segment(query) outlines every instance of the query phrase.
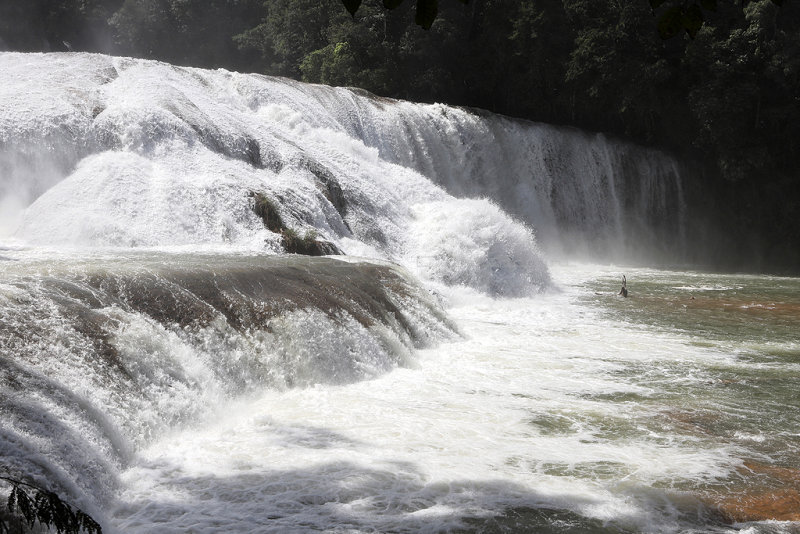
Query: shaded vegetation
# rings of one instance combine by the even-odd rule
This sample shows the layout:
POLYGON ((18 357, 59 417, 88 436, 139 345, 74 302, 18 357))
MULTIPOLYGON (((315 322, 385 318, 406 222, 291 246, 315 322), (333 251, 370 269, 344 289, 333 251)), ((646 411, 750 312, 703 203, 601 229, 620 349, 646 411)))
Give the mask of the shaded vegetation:
POLYGON ((262 220, 266 228, 273 232, 280 233, 285 227, 276 205, 267 197, 261 193, 250 193, 254 200, 253 206, 253 210, 262 220))
POLYGON ((343 254, 333 243, 318 239, 317 233, 313 230, 309 230, 301 237, 297 231, 285 225, 280 215, 276 204, 263 193, 252 192, 250 196, 253 198, 252 209, 261 219, 267 229, 281 235, 282 246, 287 253, 317 256, 343 254))
MULTIPOLYGON (((665 40, 676 36, 685 31, 688 36, 693 39, 698 33, 707 17, 708 12, 716 12, 718 8, 718 0, 701 0, 697 3, 684 0, 649 0, 651 7, 655 10, 660 8, 657 27, 660 36, 665 40)), ((779 6, 783 5, 784 0, 771 0, 773 4, 779 6)), ((745 6, 754 0, 740 0, 740 5, 745 6)))
POLYGON ((319 256, 335 254, 341 254, 333 244, 318 240, 316 232, 312 230, 307 231, 302 237, 298 232, 290 228, 285 228, 282 233, 283 245, 286 252, 290 253, 314 256, 319 256))
POLYGON ((604 132, 667 149, 695 164, 688 189, 698 211, 708 210, 708 221, 732 238, 723 245, 744 256, 760 252, 768 263, 800 271, 800 179, 800 143, 800 2, 788 0, 471 0, 466 6, 459 1, 344 0, 304 0, 33 0, 0 4, 0 48, 19 50, 66 50, 65 40, 75 49, 161 59, 179 64, 226 68, 292 77, 310 82, 360 87, 383 96, 477 107, 517 117, 604 132), (420 27, 420 9, 436 18, 426 19, 420 27))
POLYGON ((99 524, 87 514, 65 502, 55 493, 35 485, 5 476, 0 476, 0 480, 10 485, 11 489, 6 505, 6 516, 0 514, 0 534, 22 533, 26 530, 33 531, 36 524, 49 530, 54 529, 57 534, 79 534, 83 532, 90 534, 102 534, 102 530, 99 524))

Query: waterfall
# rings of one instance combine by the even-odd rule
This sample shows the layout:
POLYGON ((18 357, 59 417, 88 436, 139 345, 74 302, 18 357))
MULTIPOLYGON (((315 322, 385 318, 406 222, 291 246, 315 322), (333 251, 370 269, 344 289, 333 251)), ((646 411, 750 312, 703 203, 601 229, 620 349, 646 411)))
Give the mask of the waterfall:
MULTIPOLYGON (((0 409, 3 414, 0 445, 4 471, 53 489, 102 518, 121 471, 137 451, 170 432, 203 420, 231 403, 263 391, 347 383, 376 377, 396 367, 414 366, 416 349, 453 338, 456 331, 433 294, 438 286, 461 286, 491 295, 536 295, 549 286, 549 274, 531 230, 488 200, 457 199, 416 170, 382 158, 378 150, 353 135, 304 92, 323 93, 329 90, 260 76, 177 67, 156 62, 87 54, 3 54, 0 59, 4 82, 0 90, 0 409), (302 235, 310 231, 346 254, 342 259, 299 258, 283 255, 282 235, 266 227, 254 208, 257 197, 270 199, 286 227, 302 235)), ((342 107, 353 94, 342 89, 342 107)))
POLYGON ((302 257, 135 254, 109 256, 80 254, 44 258, 18 256, 4 266, 0 290, 0 454, 5 474, 26 477, 94 507, 105 503, 116 487, 116 475, 136 451, 158 437, 209 416, 218 407, 263 390, 348 383, 378 376, 394 367, 412 365, 412 351, 454 337, 456 330, 434 299, 397 266, 384 263, 364 263, 302 257))
POLYGON ((551 255, 599 254, 646 258, 679 251, 684 239, 680 173, 671 157, 599 136, 440 105, 420 105, 378 98, 356 90, 309 85, 286 79, 172 66, 158 62, 90 54, 1 54, 0 59, 0 388, 0 452, 5 470, 58 491, 101 518, 132 455, 154 441, 257 393, 353 383, 415 364, 415 350, 459 337, 437 296, 444 287, 489 299, 535 296, 553 286, 539 244, 551 255), (345 254, 338 259, 294 257, 283 254, 283 235, 267 227, 255 208, 255 198, 270 199, 287 230, 318 237, 345 254))
POLYGON ((269 239, 235 194, 244 189, 269 191, 298 229, 312 227, 331 240, 352 239, 345 251, 364 255, 368 249, 393 259, 429 251, 414 251, 408 230, 409 205, 456 197, 490 200, 535 231, 540 245, 551 255, 647 260, 680 257, 686 246, 684 204, 678 163, 668 155, 603 136, 441 105, 422 105, 379 98, 355 90, 309 85, 285 79, 176 67, 154 62, 84 54, 2 55, 8 81, 0 91, 5 105, 0 142, 0 200, 4 207, 0 230, 29 242, 135 246, 225 243, 252 249, 269 239), (330 202, 332 188, 344 193, 338 205, 330 202), (157 226, 157 233, 141 226, 157 226))
MULTIPOLYGON (((575 129, 525 121, 483 112, 441 105, 423 105, 364 96, 357 92, 347 99, 348 106, 331 105, 335 97, 329 94, 315 96, 350 133, 378 149, 381 158, 415 169, 458 197, 490 198, 516 217, 534 228, 539 242, 550 256, 647 261, 678 261, 686 251, 686 217, 679 164, 674 158, 662 152, 575 129)), ((335 89, 319 88, 320 93, 339 91, 335 89)))

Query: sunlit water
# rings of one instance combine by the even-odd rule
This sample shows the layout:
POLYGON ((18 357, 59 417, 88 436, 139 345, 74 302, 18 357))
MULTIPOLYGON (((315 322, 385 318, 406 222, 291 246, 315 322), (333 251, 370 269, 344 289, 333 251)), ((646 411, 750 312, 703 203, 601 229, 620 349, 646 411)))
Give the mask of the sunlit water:
POLYGON ((254 75, 178 67, 158 62, 98 55, 1 53, 0 63, 0 349, 0 468, 54 490, 96 517, 110 533, 347 532, 791 532, 796 523, 751 520, 799 518, 798 407, 800 280, 627 269, 630 299, 617 296, 623 268, 546 264, 561 255, 677 263, 704 241, 702 229, 689 237, 681 166, 670 156, 596 135, 448 107, 371 98, 358 92, 254 75), (287 229, 329 241, 348 256, 342 261, 283 256, 282 238, 253 211, 256 195, 272 200, 287 229))
POLYGON ((448 290, 449 310, 466 339, 418 352, 415 365, 355 384, 272 391, 226 407, 193 429, 169 435, 139 453, 125 473, 112 524, 121 532, 301 532, 310 530, 358 532, 728 532, 798 532, 797 522, 733 523, 716 506, 774 492, 799 490, 800 400, 796 386, 800 373, 800 279, 626 269, 630 298, 618 297, 620 269, 568 264, 552 268, 559 290, 529 299, 495 300, 466 291, 448 290))

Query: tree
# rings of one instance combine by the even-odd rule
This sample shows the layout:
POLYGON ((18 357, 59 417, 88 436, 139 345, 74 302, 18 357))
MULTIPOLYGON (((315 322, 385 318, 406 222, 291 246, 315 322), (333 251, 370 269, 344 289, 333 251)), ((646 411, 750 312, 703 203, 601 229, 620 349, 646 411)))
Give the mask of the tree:
POLYGON ((684 42, 663 43, 655 31, 641 31, 649 26, 650 12, 641 2, 566 0, 565 5, 572 26, 577 29, 574 45, 568 60, 565 81, 573 96, 572 107, 576 122, 591 129, 606 130, 610 127, 624 135, 649 142, 672 143, 686 134, 686 123, 690 120, 685 98, 675 98, 686 90, 684 77, 680 67, 680 58, 684 50, 684 42))
MULTIPOLYGON (((717 12, 718 8, 718 0, 702 0, 698 1, 676 0, 649 0, 650 5, 653 10, 661 9, 657 27, 659 33, 663 39, 668 39, 676 36, 684 32, 693 40, 702 27, 709 13, 717 12)), ((738 4, 743 8, 756 0, 742 0, 738 4)), ((785 2, 782 0, 771 0, 773 4, 780 6, 785 2)))
POLYGON ((302 60, 310 53, 329 45, 328 33, 330 28, 346 18, 346 14, 339 8, 332 4, 315 0, 275 0, 262 3, 262 18, 258 25, 235 36, 234 40, 241 48, 255 50, 260 54, 265 71, 275 74, 299 78, 302 74, 300 67, 302 60))
MULTIPOLYGON (((439 5, 437 0, 416 0, 415 19, 415 23, 425 29, 430 29, 438 14, 439 5)), ((342 0, 343 4, 353 17, 355 15, 362 3, 362 0, 342 0)), ((383 0, 384 7, 388 9, 394 9, 403 4, 405 0, 383 0)), ((459 0, 461 3, 466 4, 469 0, 459 0)))
POLYGON ((246 30, 252 20, 257 17, 261 3, 255 0, 125 0, 109 19, 110 24, 114 30, 116 51, 128 55, 166 60, 174 63, 204 67, 227 66, 231 68, 246 67, 248 57, 241 52, 232 36, 246 30))
POLYGON ((800 24, 792 17, 778 17, 777 7, 770 2, 754 2, 745 7, 741 15, 716 22, 703 28, 687 51, 683 66, 688 71, 705 74, 696 75, 688 94, 688 100, 698 125, 694 145, 715 157, 724 176, 733 180, 739 180, 766 172, 772 173, 789 170, 800 155, 791 137, 799 133, 794 119, 800 111, 796 93, 800 77, 800 62, 796 55, 800 47, 800 24))
POLYGON ((64 0, 57 2, 45 0, 27 0, 16 2, 0 2, 0 49, 27 51, 63 51, 73 48, 77 50, 100 49, 108 45, 111 40, 111 29, 106 21, 121 4, 121 0, 64 0))

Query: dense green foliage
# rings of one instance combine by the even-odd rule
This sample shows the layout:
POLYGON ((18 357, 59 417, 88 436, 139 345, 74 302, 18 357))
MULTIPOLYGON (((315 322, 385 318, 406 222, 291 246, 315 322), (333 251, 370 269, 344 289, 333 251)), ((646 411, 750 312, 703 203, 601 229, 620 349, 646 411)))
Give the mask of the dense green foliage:
POLYGON ((33 0, 0 4, 0 47, 19 50, 64 49, 63 40, 78 49, 161 59, 180 64, 228 68, 287 76, 311 82, 362 87, 380 95, 477 107, 514 116, 608 132, 642 143, 665 147, 698 164, 692 191, 714 200, 713 212, 725 218, 724 226, 739 224, 774 252, 764 251, 800 270, 800 213, 799 144, 800 128, 800 2, 789 0, 705 0, 694 2, 671 0, 488 0, 421 2, 436 7, 429 31, 419 26, 418 2, 395 0, 33 0), (663 40, 665 14, 677 6, 686 11, 679 27, 667 28, 672 38, 663 40), (689 9, 702 17, 700 23, 687 15, 689 9))
MULTIPOLYGON (((438 14, 438 0, 415 0, 415 23, 425 29, 430 29, 438 14)), ((354 17, 362 3, 362 0, 342 0, 343 5, 354 17)), ((406 0, 383 0, 383 6, 388 9, 394 9, 400 6, 406 0)), ((467 4, 469 0, 459 0, 462 4, 467 4)))
MULTIPOLYGON (((701 0, 697 1, 679 0, 648 0, 653 10, 661 8, 658 20, 658 31, 660 36, 666 39, 674 37, 685 31, 687 35, 693 39, 702 27, 708 12, 716 12, 718 7, 717 0, 701 0)), ((755 0, 739 0, 742 6, 746 5, 755 0)), ((781 6, 784 0, 770 0, 776 5, 781 6)))

